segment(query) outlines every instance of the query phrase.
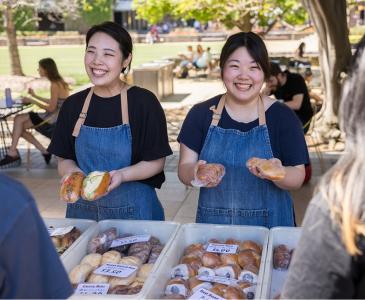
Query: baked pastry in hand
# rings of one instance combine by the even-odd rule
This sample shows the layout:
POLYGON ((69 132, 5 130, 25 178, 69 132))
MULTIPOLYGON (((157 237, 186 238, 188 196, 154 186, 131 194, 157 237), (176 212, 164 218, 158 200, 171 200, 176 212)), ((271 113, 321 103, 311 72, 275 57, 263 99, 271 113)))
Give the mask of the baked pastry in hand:
POLYGON ((224 175, 225 173, 225 168, 222 164, 212 163, 207 163, 205 164, 201 164, 199 165, 196 173, 196 177, 194 181, 196 186, 205 186, 209 184, 218 184, 224 175))
POLYGON ((95 171, 93 172, 92 172, 84 179, 82 187, 81 194, 82 198, 89 201, 93 201, 95 200, 106 193, 111 179, 109 172, 95 171))
POLYGON ((60 190, 60 199, 68 203, 73 203, 77 201, 80 197, 83 181, 85 177, 85 175, 81 172, 73 172, 65 177, 62 183, 60 190))
POLYGON ((281 168, 276 165, 272 160, 263 159, 255 157, 253 157, 246 162, 246 166, 249 168, 256 168, 267 178, 265 179, 274 180, 280 180, 284 178, 285 176, 285 169, 281 167, 281 168))

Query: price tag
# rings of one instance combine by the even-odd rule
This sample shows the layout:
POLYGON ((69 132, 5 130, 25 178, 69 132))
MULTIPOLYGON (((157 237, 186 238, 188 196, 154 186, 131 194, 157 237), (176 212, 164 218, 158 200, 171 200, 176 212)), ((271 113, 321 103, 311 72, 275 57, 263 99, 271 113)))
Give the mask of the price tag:
POLYGON ((69 226, 67 227, 52 228, 48 228, 48 233, 49 231, 50 236, 59 236, 64 235, 70 232, 74 229, 74 226, 69 226))
POLYGON ((233 285, 238 284, 238 280, 219 276, 218 276, 199 275, 196 278, 202 281, 205 281, 219 283, 227 285, 233 285))
POLYGON ((223 244, 213 243, 209 243, 209 244, 206 251, 209 252, 224 254, 235 254, 237 251, 238 245, 230 244, 223 244))
POLYGON ((113 240, 113 241, 110 247, 112 248, 121 246, 123 245, 136 243, 141 242, 146 242, 150 240, 151 236, 152 235, 138 235, 122 238, 117 239, 113 240))
POLYGON ((139 268, 136 266, 121 264, 115 264, 107 263, 96 269, 93 273, 100 275, 111 276, 119 277, 123 278, 128 277, 139 268))
POLYGON ((78 284, 76 291, 75 289, 75 294, 80 295, 106 295, 108 291, 110 285, 108 284, 96 284, 80 283, 82 284, 78 284))
POLYGON ((201 288, 193 294, 189 299, 210 300, 223 300, 225 299, 216 294, 206 289, 202 288, 201 288))

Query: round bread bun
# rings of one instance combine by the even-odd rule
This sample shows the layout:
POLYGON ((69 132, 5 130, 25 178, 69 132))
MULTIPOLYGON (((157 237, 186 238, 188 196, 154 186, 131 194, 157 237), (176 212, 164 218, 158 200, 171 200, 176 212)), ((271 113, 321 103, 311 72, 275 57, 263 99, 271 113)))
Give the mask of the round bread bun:
POLYGON ((246 166, 249 168, 257 168, 260 172, 264 174, 267 179, 272 180, 280 180, 284 178, 285 176, 285 171, 283 168, 279 168, 270 160, 253 157, 246 162, 246 166))
POLYGON ((65 177, 62 183, 60 190, 60 199, 68 203, 73 203, 77 201, 80 197, 83 181, 85 177, 85 175, 81 172, 73 172, 65 177))
POLYGON ((225 167, 221 164, 212 163, 209 163, 205 164, 199 165, 196 176, 198 177, 196 178, 202 182, 214 183, 217 182, 221 179, 225 172, 225 167))
POLYGON ((84 179, 82 187, 81 194, 82 198, 89 201, 93 201, 97 198, 105 194, 107 190, 110 183, 111 178, 109 172, 95 171, 93 172, 92 172, 84 179))

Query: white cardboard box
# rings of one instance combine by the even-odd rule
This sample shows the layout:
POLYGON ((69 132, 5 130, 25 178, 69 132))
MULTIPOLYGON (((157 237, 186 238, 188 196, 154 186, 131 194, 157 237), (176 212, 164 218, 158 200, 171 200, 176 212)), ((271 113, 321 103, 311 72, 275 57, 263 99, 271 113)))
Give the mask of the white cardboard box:
POLYGON ((263 246, 261 263, 259 271, 258 282, 255 294, 255 299, 259 299, 261 294, 261 286, 263 277, 264 268, 269 231, 266 227, 252 226, 224 225, 198 224, 192 223, 182 225, 179 230, 171 246, 163 259, 163 263, 159 266, 157 270, 153 275, 152 284, 148 288, 146 296, 147 299, 158 299, 162 297, 167 283, 171 276, 171 269, 178 264, 183 254, 184 249, 191 244, 196 243, 204 243, 213 238, 224 240, 230 238, 241 240, 252 240, 262 245, 263 246))
POLYGON ((92 220, 81 219, 67 218, 43 218, 44 221, 47 228, 51 226, 55 228, 74 226, 81 231, 81 236, 77 239, 72 244, 61 256, 60 254, 61 261, 66 256, 67 256, 70 251, 76 246, 81 239, 83 234, 84 234, 94 226, 96 226, 97 222, 92 220))
POLYGON ((281 244, 285 244, 290 250, 296 247, 300 237, 301 231, 301 227, 273 227, 270 231, 268 247, 267 252, 267 257, 265 265, 264 279, 263 284, 261 297, 264 299, 274 299, 281 291, 288 271, 278 270, 273 269, 273 251, 275 247, 281 244))
POLYGON ((112 227, 116 227, 118 234, 128 233, 135 234, 149 234, 158 238, 165 246, 155 264, 154 268, 153 268, 149 277, 145 282, 143 287, 138 294, 130 295, 116 295, 94 296, 85 296, 75 295, 71 297, 74 298, 96 297, 119 298, 130 298, 139 299, 144 298, 147 288, 150 284, 151 279, 158 266, 162 263, 166 252, 175 236, 179 227, 179 224, 174 222, 150 221, 130 220, 104 220, 99 222, 83 236, 81 240, 63 260, 64 265, 67 272, 68 273, 78 264, 87 253, 87 248, 88 242, 100 232, 112 227))

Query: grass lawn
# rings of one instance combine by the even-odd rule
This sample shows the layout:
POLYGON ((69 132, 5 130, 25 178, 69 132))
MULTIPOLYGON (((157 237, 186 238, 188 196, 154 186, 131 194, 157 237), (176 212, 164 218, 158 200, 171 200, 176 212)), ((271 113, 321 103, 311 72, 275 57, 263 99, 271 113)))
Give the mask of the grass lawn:
MULTIPOLYGON (((53 58, 56 62, 59 68, 61 75, 67 77, 73 77, 77 83, 76 85, 81 85, 89 81, 84 69, 83 63, 84 45, 68 45, 66 46, 21 46, 19 48, 23 70, 26 75, 38 76, 37 70, 38 66, 37 62, 42 58, 49 57, 53 58)), ((146 62, 177 56, 178 52, 185 52, 187 45, 193 45, 194 47, 199 43, 187 42, 185 43, 174 43, 144 44, 134 44, 134 54, 132 64, 132 68, 146 62)), ((0 75, 10 74, 10 63, 7 47, 0 47, 0 75)), ((219 53, 224 42, 203 42, 202 45, 205 48, 209 46, 212 53, 219 53)))

